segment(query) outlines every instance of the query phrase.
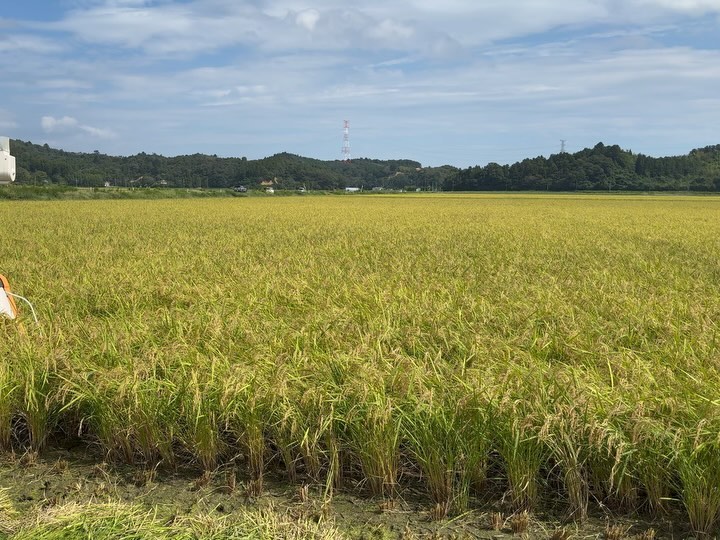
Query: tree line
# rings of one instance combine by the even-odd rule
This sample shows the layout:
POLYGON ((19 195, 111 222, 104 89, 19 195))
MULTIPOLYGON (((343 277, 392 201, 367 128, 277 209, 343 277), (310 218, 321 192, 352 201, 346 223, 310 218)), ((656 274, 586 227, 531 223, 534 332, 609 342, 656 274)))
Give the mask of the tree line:
POLYGON ((618 145, 607 146, 599 142, 595 147, 574 153, 558 153, 546 158, 542 156, 525 160, 509 165, 489 164, 483 167, 471 167, 459 171, 449 190, 546 190, 551 191, 606 190, 660 191, 665 190, 720 191, 720 144, 692 150, 688 155, 656 158, 623 150, 618 145))
POLYGON ((491 164, 462 168, 448 166, 423 168, 419 162, 408 160, 355 159, 351 162, 318 160, 283 152, 263 159, 229 158, 200 154, 171 157, 145 153, 124 157, 94 153, 74 153, 22 141, 13 141, 12 148, 17 160, 17 182, 21 184, 51 184, 91 187, 111 186, 145 187, 227 188, 242 185, 252 189, 271 183, 279 189, 341 189, 345 187, 449 191, 514 191, 533 190, 552 191, 625 190, 720 191, 720 144, 693 150, 687 155, 655 158, 601 143, 576 153, 562 153, 525 159, 510 165, 491 164))

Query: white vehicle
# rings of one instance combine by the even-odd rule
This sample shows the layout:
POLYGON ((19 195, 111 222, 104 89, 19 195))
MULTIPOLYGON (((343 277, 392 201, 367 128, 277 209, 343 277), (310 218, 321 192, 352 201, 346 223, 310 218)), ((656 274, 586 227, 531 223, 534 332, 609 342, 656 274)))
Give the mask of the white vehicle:
POLYGON ((16 166, 15 157, 10 154, 10 148, 9 137, 0 136, 0 184, 7 184, 15 181, 16 175, 16 166))

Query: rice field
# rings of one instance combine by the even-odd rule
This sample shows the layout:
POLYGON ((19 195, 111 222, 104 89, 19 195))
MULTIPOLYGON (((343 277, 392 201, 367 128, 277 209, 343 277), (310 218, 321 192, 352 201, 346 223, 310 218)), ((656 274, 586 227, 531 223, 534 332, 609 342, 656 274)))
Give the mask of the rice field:
POLYGON ((0 321, 0 447, 6 451, 44 451, 72 440, 117 461, 147 469, 193 465, 200 473, 237 463, 250 495, 262 494, 267 475, 282 475, 289 483, 321 485, 328 500, 339 490, 352 489, 392 505, 409 486, 420 487, 434 520, 457 516, 491 496, 511 512, 531 512, 551 501, 570 519, 582 523, 595 507, 627 515, 682 515, 697 536, 717 534, 720 517, 720 263, 720 198, 667 196, 411 195, 130 201, 0 202, 0 270, 18 293, 32 299, 42 324, 35 326, 26 310, 21 322, 0 321))

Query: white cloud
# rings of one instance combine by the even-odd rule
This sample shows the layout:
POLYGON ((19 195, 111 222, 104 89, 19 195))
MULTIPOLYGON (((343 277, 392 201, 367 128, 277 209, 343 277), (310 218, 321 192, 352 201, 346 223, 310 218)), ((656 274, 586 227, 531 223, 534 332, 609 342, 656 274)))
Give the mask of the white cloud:
POLYGON ((43 116, 41 119, 41 125, 44 132, 49 134, 61 132, 72 132, 78 130, 97 138, 111 138, 115 136, 113 131, 82 124, 74 117, 66 116, 58 118, 51 116, 43 116))
POLYGON ((380 22, 369 30, 369 35, 375 38, 385 40, 406 40, 411 38, 415 33, 414 29, 411 26, 388 19, 380 21, 380 22))
POLYGON ((69 32, 88 42, 120 46, 133 49, 138 48, 157 54, 182 53, 197 53, 245 42, 252 42, 257 30, 261 31, 267 26, 258 19, 258 10, 240 5, 210 9, 201 0, 184 4, 163 3, 155 5, 145 5, 141 3, 112 3, 69 12, 63 20, 50 24, 50 28, 69 32))
POLYGON ((154 5, 119 5, 111 3, 69 12, 63 20, 49 24, 50 29, 69 32, 88 42, 144 50, 153 55, 199 54, 239 45, 251 46, 270 51, 288 50, 331 50, 359 48, 372 50, 380 48, 424 50, 440 36, 447 41, 449 37, 446 31, 436 29, 432 19, 415 22, 407 19, 402 11, 376 17, 371 10, 356 7, 340 8, 332 4, 309 9, 299 4, 291 9, 284 9, 269 2, 259 6, 231 2, 195 0, 187 3, 165 3, 154 5))
POLYGON ((79 128, 83 131, 95 137, 104 139, 111 138, 115 136, 114 132, 111 130, 98 128, 90 126, 84 125, 80 125, 79 128))
MULTIPOLYGON (((450 0, 439 2, 435 0, 367 0, 359 4, 340 7, 335 0, 314 0, 311 8, 306 0, 256 0, 252 2, 238 2, 234 0, 192 0, 184 2, 129 0, 107 0, 81 4, 60 20, 43 27, 68 32, 87 42, 143 50, 153 55, 195 55, 241 45, 269 51, 362 49, 375 50, 382 48, 435 55, 456 54, 460 44, 467 47, 482 46, 497 40, 513 39, 570 25, 609 24, 616 27, 625 25, 636 26, 668 19, 679 13, 696 16, 711 13, 720 14, 720 0, 579 0, 569 3, 559 3, 554 0, 450 0)), ((47 41, 43 43, 25 43, 29 47, 57 47, 55 43, 47 41)), ((19 43, 5 44, 5 48, 18 47, 19 43)))
POLYGON ((716 12, 720 12, 720 0, 634 0, 634 3, 644 7, 657 8, 678 12, 683 12, 691 14, 707 13, 716 12))
POLYGON ((56 118, 52 116, 43 116, 41 119, 41 126, 46 133, 51 133, 55 131, 76 127, 78 123, 77 119, 67 116, 56 118))
POLYGON ((310 31, 313 31, 320 17, 320 13, 314 9, 309 9, 302 11, 296 15, 296 23, 300 26, 310 31))
POLYGON ((15 34, 8 31, 8 29, 4 29, 0 34, 0 53, 11 53, 15 54, 20 53, 49 54, 62 52, 66 47, 53 40, 29 34, 15 34))

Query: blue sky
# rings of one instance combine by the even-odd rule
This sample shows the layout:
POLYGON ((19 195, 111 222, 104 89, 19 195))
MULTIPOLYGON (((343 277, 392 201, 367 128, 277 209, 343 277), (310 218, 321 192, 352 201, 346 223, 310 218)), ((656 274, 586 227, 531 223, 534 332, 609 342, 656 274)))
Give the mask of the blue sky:
POLYGON ((317 0, 4 0, 0 19, 0 134, 68 150, 126 155, 144 152, 171 156, 197 152, 254 159, 285 151, 321 159, 340 159, 344 119, 349 120, 352 157, 416 159, 424 165, 483 165, 489 162, 510 163, 525 157, 557 153, 563 138, 571 153, 600 141, 654 156, 683 154, 696 147, 720 143, 720 0, 373 0, 349 2, 317 0))

